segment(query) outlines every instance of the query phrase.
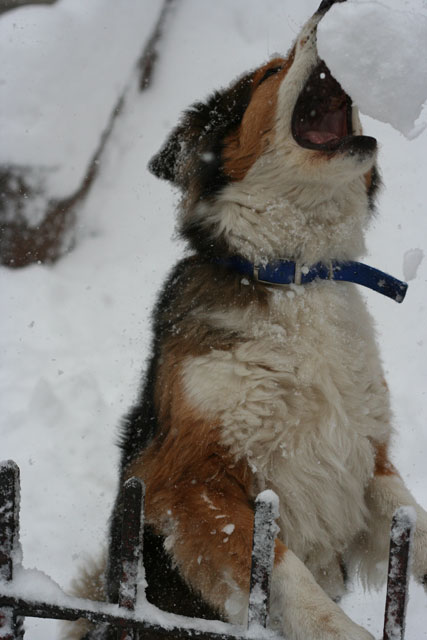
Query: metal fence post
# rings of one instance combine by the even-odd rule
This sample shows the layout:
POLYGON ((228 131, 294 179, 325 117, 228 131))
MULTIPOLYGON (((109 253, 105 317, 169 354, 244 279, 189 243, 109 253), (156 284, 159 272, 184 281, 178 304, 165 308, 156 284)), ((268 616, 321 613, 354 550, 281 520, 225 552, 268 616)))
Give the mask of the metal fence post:
MULTIPOLYGON (((143 515, 145 488, 142 482, 136 478, 130 478, 123 486, 123 515, 121 549, 121 576, 119 588, 119 605, 129 610, 134 610, 137 597, 137 588, 138 572, 142 556, 143 526, 143 515)), ((118 640, 137 640, 138 634, 133 628, 124 630, 119 630, 117 636, 118 640)))
MULTIPOLYGON (((17 595, 9 595, 7 588, 2 592, 0 583, 0 640, 23 640, 23 616, 68 620, 86 619, 98 626, 86 637, 96 639, 106 631, 109 639, 115 637, 119 640, 135 640, 153 637, 198 637, 202 640, 232 640, 243 637, 230 627, 230 631, 203 630, 180 623, 180 615, 171 629, 155 623, 132 617, 122 611, 117 613, 100 608, 96 610, 81 606, 73 607, 41 601, 29 601, 17 595)), ((265 491, 256 498, 255 507, 248 618, 248 629, 255 638, 257 627, 267 627, 275 541, 278 530, 275 520, 279 513, 278 497, 271 491, 265 491)), ((404 640, 406 606, 412 542, 416 518, 415 510, 411 507, 401 507, 394 513, 391 530, 388 580, 383 640, 404 640)), ((130 478, 123 487, 123 515, 120 559, 121 577, 119 588, 119 607, 130 612, 134 611, 137 599, 138 573, 142 566, 143 508, 145 489, 143 483, 135 478, 130 478)), ((13 461, 0 463, 0 581, 4 584, 14 579, 14 561, 20 561, 19 530, 19 469, 13 461)))
POLYGON ((274 560, 274 549, 275 539, 278 529, 275 520, 278 516, 278 497, 273 491, 267 490, 258 495, 255 502, 255 508, 251 573, 248 616, 248 627, 259 625, 266 628, 268 621, 271 577, 274 560))
POLYGON ((403 640, 405 631, 405 619, 408 594, 408 583, 413 535, 415 527, 416 515, 414 508, 402 506, 395 511, 392 521, 390 537, 390 548, 388 574, 384 629, 383 640, 403 640))
MULTIPOLYGON (((11 581, 13 577, 14 559, 19 550, 19 500, 20 496, 19 473, 19 467, 12 461, 0 462, 0 580, 11 581)), ((14 613, 13 608, 6 607, 0 610, 0 640, 17 640, 23 638, 23 620, 14 613)))

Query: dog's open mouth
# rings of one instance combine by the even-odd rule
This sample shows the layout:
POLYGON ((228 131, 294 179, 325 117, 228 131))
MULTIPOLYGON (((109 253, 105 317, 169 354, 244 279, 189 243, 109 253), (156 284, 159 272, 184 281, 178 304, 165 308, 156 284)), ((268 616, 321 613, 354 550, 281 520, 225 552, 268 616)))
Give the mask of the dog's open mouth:
POLYGON ((343 139, 353 135, 352 126, 352 100, 333 77, 325 63, 321 62, 311 74, 298 99, 293 113, 292 124, 292 130, 294 138, 299 145, 306 148, 332 151, 338 148, 343 139))

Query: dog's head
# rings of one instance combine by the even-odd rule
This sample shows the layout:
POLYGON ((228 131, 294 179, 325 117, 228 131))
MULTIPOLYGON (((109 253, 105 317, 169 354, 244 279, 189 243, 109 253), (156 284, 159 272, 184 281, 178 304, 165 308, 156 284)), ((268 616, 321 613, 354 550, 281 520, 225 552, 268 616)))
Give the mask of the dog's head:
MULTIPOLYGON (((211 217, 202 221, 207 205, 222 200, 239 200, 242 194, 250 194, 255 209, 268 204, 284 198, 300 207, 305 197, 309 208, 316 201, 328 199, 338 189, 355 182, 363 184, 367 204, 371 203, 376 184, 375 163, 377 144, 374 138, 363 135, 357 109, 318 55, 316 41, 318 23, 334 2, 343 0, 324 0, 315 14, 304 26, 287 57, 277 57, 239 79, 225 90, 215 93, 205 102, 195 104, 188 110, 161 150, 150 162, 150 170, 157 176, 170 181, 181 188, 184 194, 183 232, 196 248, 208 251, 214 235, 217 239, 225 235, 217 228, 214 233, 205 233, 215 225, 211 217), (201 223, 205 229, 200 233, 201 223)), ((215 242, 215 252, 224 250, 215 242)))

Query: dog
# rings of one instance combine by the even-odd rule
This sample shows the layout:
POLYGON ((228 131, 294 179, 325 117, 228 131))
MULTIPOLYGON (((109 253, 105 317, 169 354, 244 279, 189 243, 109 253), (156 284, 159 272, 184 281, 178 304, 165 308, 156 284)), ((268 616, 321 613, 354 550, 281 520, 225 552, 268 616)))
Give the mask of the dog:
MULTIPOLYGON (((153 173, 182 189, 178 226, 192 253, 174 268, 158 300, 153 316, 154 336, 151 357, 139 397, 122 424, 120 487, 130 476, 142 479, 146 486, 144 553, 148 600, 164 609, 181 614, 246 623, 255 497, 262 489, 273 489, 281 501, 271 592, 270 626, 292 640, 366 640, 373 635, 348 618, 337 603, 345 592, 347 576, 358 572, 367 585, 377 585, 388 552, 389 526, 396 507, 410 504, 417 512, 413 568, 414 577, 425 583, 427 571, 427 515, 410 494, 389 458, 392 421, 387 388, 370 318, 357 284, 330 276, 337 265, 352 264, 365 250, 364 233, 374 210, 380 180, 376 166, 377 140, 363 134, 356 107, 319 57, 316 45, 317 25, 335 0, 329 0, 307 21, 287 56, 274 58, 187 111, 149 167, 153 173), (293 270, 291 283, 277 285, 272 281, 285 264, 293 270)), ((106 572, 106 599, 117 603, 119 579, 117 561, 123 505, 120 489, 111 520, 109 557, 106 572)))

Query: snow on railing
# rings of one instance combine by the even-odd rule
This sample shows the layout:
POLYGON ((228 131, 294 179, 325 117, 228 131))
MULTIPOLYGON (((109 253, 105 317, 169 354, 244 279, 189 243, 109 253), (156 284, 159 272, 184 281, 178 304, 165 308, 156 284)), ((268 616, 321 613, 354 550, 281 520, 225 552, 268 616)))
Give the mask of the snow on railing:
POLYGON ((268 623, 268 618, 271 576, 274 560, 274 545, 278 527, 275 522, 279 514, 278 497, 274 492, 267 490, 258 495, 255 502, 255 511, 253 537, 252 559, 248 617, 248 629, 256 626, 267 627, 268 623))
MULTIPOLYGON (((137 608, 138 573, 142 565, 142 546, 144 487, 140 480, 132 478, 124 484, 125 507, 122 528, 121 575, 118 604, 91 601, 68 596, 51 579, 37 571, 22 569, 19 539, 19 502, 20 496, 19 469, 13 461, 0 463, 0 640, 22 640, 24 636, 23 620, 24 616, 74 621, 83 618, 97 625, 107 625, 116 628, 118 640, 149 640, 152 636, 170 638, 192 638, 197 636, 197 640, 231 640, 246 638, 272 640, 279 637, 272 631, 267 629, 271 576, 274 558, 274 543, 277 531, 275 520, 278 516, 278 497, 271 491, 265 491, 256 498, 248 618, 248 628, 218 621, 189 618, 161 611, 139 595, 137 608), (46 596, 40 600, 40 593, 46 596)), ((401 507, 395 512, 392 523, 384 630, 383 640, 403 640, 404 634, 411 547, 415 522, 413 510, 408 507, 401 507)))
POLYGON ((218 621, 189 618, 161 611, 146 601, 139 595, 138 607, 136 611, 138 573, 141 565, 144 489, 143 482, 133 477, 124 484, 124 514, 122 528, 121 575, 118 604, 96 602, 68 596, 50 579, 36 572, 23 569, 20 563, 19 542, 19 469, 13 461, 0 464, 0 640, 21 640, 23 636, 22 616, 37 617, 73 621, 83 618, 96 624, 116 626, 120 640, 142 640, 153 635, 167 637, 196 637, 201 640, 233 640, 250 636, 272 640, 277 635, 264 629, 267 621, 267 607, 274 546, 275 518, 277 514, 277 498, 273 492, 265 492, 259 496, 255 511, 254 545, 251 581, 251 596, 253 604, 249 604, 249 618, 256 627, 252 627, 252 633, 243 627, 218 621), (47 596, 41 600, 39 594, 44 590, 47 596))

